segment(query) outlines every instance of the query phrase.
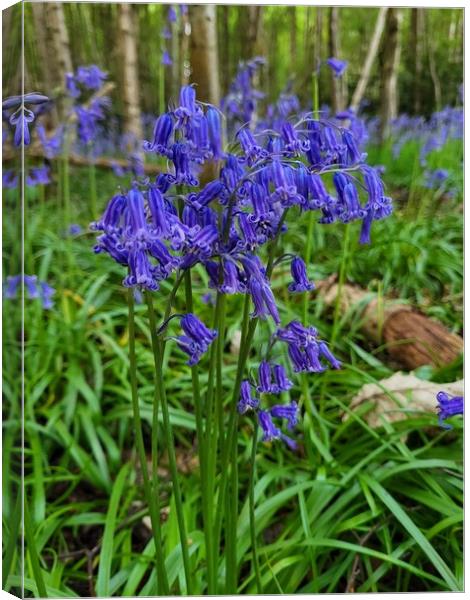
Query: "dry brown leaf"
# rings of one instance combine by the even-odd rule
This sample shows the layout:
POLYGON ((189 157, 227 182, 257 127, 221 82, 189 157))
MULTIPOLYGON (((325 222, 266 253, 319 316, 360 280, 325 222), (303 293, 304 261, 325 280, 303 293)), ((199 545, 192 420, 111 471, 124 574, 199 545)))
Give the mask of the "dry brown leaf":
MULTIPOLYGON (((354 410, 365 402, 373 402, 374 406, 363 416, 367 423, 374 428, 383 426, 384 422, 396 422, 421 413, 436 413, 437 402, 436 396, 439 391, 444 391, 449 394, 463 396, 464 381, 460 380, 455 382, 442 384, 427 381, 420 379, 414 375, 398 372, 392 376, 377 383, 365 384, 351 402, 350 408, 354 410)), ((343 421, 350 415, 344 414, 343 421)))

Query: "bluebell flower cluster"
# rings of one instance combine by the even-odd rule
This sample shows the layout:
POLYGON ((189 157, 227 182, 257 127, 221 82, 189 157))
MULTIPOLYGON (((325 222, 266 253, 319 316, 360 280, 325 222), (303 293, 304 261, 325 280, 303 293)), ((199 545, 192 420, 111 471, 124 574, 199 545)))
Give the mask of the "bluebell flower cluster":
POLYGON ((249 61, 240 63, 238 71, 235 78, 230 87, 227 96, 222 100, 221 107, 230 124, 239 126, 251 122, 260 100, 264 98, 264 93, 255 88, 254 79, 260 68, 267 63, 263 57, 256 57, 249 61))
POLYGON ((55 293, 55 289, 50 286, 46 281, 39 281, 36 275, 17 275, 13 276, 8 276, 4 285, 4 297, 8 299, 16 299, 22 283, 23 281, 26 292, 27 299, 40 299, 43 308, 49 310, 53 308, 54 304, 52 297, 55 293))
POLYGON ((452 397, 442 391, 437 394, 438 408, 438 420, 440 426, 446 429, 451 429, 452 427, 448 424, 444 423, 445 420, 455 415, 464 414, 464 398, 461 396, 456 396, 452 397))
POLYGON ((29 171, 26 177, 26 185, 33 187, 39 185, 47 185, 51 182, 50 173, 50 168, 46 165, 36 167, 32 167, 29 171))
POLYGON ((96 139, 99 133, 99 123, 106 118, 106 111, 110 105, 110 99, 105 96, 98 96, 96 95, 101 89, 107 78, 107 74, 95 65, 79 66, 75 73, 66 73, 66 89, 69 96, 74 102, 73 110, 77 119, 77 129, 78 137, 81 143, 87 146, 96 139))
POLYGON ((251 411, 255 413, 263 434, 262 440, 266 442, 277 440, 282 440, 293 450, 297 448, 296 442, 288 436, 276 425, 274 420, 286 421, 288 431, 293 430, 298 423, 299 414, 297 402, 292 401, 288 404, 277 404, 266 409, 260 409, 261 403, 260 399, 256 394, 265 394, 275 395, 290 389, 293 384, 287 377, 284 367, 279 364, 273 365, 266 361, 261 361, 258 372, 258 385, 254 385, 247 379, 243 380, 240 390, 240 397, 237 407, 239 414, 243 415, 251 411))
MULTIPOLYGON (((377 169, 368 166, 352 131, 335 121, 305 115, 298 121, 284 116, 276 108, 274 125, 265 129, 248 124, 237 128, 232 145, 224 145, 222 137, 222 115, 217 107, 199 103, 192 85, 181 88, 178 105, 156 118, 152 138, 143 142, 144 151, 165 157, 167 168, 154 179, 137 178, 128 189, 122 189, 110 199, 102 217, 91 225, 97 236, 94 252, 106 254, 128 271, 122 285, 139 290, 157 291, 162 282, 198 265, 206 270, 210 289, 225 295, 249 295, 253 308, 251 318, 270 320, 277 328, 276 339, 288 344, 288 354, 294 372, 322 372, 329 366, 337 370, 341 365, 314 328, 293 322, 282 328, 282 317, 271 284, 271 275, 278 262, 263 263, 263 249, 287 230, 286 214, 290 211, 300 216, 314 210, 321 224, 357 221, 361 223, 361 242, 369 243, 372 223, 389 215, 392 207, 377 169), (218 175, 201 185, 201 170, 207 162, 216 165, 218 175)), ((287 420, 288 428, 293 427, 292 405, 261 410, 256 394, 279 394, 293 386, 282 366, 264 361, 260 364, 258 385, 252 390, 250 382, 242 384, 239 408, 241 413, 256 408, 265 440, 282 439, 292 446, 275 422, 277 418, 287 420)), ((189 356, 188 365, 196 364, 207 351, 218 332, 210 330, 193 315, 186 315, 181 319, 182 335, 175 339, 179 348, 189 356)), ((303 259, 291 255, 291 293, 307 293, 315 288, 303 259)), ((247 89, 251 75, 247 71, 236 84, 247 89)))

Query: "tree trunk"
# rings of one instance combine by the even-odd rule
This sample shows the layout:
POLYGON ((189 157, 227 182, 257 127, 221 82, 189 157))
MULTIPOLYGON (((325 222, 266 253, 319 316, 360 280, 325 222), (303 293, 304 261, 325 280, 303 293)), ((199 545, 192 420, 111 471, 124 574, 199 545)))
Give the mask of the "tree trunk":
POLYGON ((352 110, 357 110, 364 96, 370 76, 373 64, 377 56, 381 39, 385 24, 388 8, 384 7, 380 7, 375 26, 375 27, 361 74, 351 100, 350 106, 352 110))
POLYGON ((398 112, 398 96, 397 85, 401 46, 400 41, 400 28, 402 17, 402 13, 401 9, 395 8, 389 8, 387 14, 384 41, 382 48, 381 59, 381 94, 380 117, 380 137, 383 141, 389 130, 390 121, 396 117, 398 112))
POLYGON ((51 37, 52 44, 54 49, 54 56, 53 60, 56 62, 57 74, 58 78, 63 86, 65 85, 65 74, 73 71, 73 66, 71 56, 69 38, 68 32, 66 27, 63 9, 63 4, 59 2, 45 3, 47 22, 51 37))
POLYGON ((262 13, 262 7, 254 5, 245 5, 240 7, 240 23, 242 47, 241 48, 241 56, 243 60, 248 60, 254 57, 258 52, 258 48, 260 32, 260 28, 262 13))
POLYGON ((228 91, 231 80, 230 40, 229 25, 229 16, 231 8, 227 5, 223 5, 218 9, 222 12, 222 17, 219 21, 220 25, 220 35, 219 39, 221 62, 224 66, 222 70, 222 80, 223 94, 225 95, 228 91))
POLYGON ((421 114, 421 87, 423 67, 423 52, 424 30, 424 9, 414 8, 413 7, 411 17, 411 43, 410 43, 414 65, 413 94, 413 108, 414 114, 421 114))
POLYGON ((220 100, 219 68, 218 59, 217 36, 216 5, 190 5, 191 37, 191 67, 192 69, 191 80, 197 84, 197 96, 199 100, 218 105, 220 100))
POLYGON ((143 136, 142 129, 139 96, 138 61, 136 42, 137 37, 136 26, 132 4, 119 4, 118 20, 119 46, 122 65, 122 91, 124 110, 124 117, 126 132, 133 134, 137 140, 141 140, 143 136))
MULTIPOLYGON (((331 7, 329 17, 329 49, 330 57, 340 58, 339 27, 339 11, 338 7, 331 7)), ((332 70, 331 77, 332 101, 332 109, 334 113, 338 112, 344 108, 344 100, 342 78, 335 77, 332 70)))
POLYGON ((179 91, 182 79, 180 53, 180 41, 179 32, 181 15, 176 21, 170 23, 171 38, 170 43, 170 55, 172 60, 172 64, 169 69, 170 79, 169 96, 175 100, 178 98, 179 91))
POLYGON ((323 43, 323 9, 317 6, 315 14, 315 33, 314 56, 314 68, 315 70, 319 69, 320 64, 323 57, 322 55, 323 43))
POLYGON ((442 96, 441 85, 437 70, 435 59, 435 48, 436 46, 433 32, 429 22, 429 16, 427 13, 425 22, 426 30, 426 36, 430 73, 434 88, 435 104, 435 110, 439 110, 442 103, 442 96))
POLYGON ((296 8, 297 7, 293 6, 288 8, 290 19, 290 54, 293 65, 297 64, 297 15, 296 8))
MULTIPOLYGON (((38 90, 53 98, 55 85, 54 79, 52 71, 49 67, 50 60, 53 53, 49 44, 49 34, 47 26, 46 9, 46 4, 42 2, 33 2, 31 6, 33 17, 37 52, 39 57, 41 68, 41 83, 38 90)), ((56 127, 58 123, 57 107, 53 106, 52 110, 47 114, 48 126, 52 128, 56 127)), ((59 85, 63 86, 64 82, 62 80, 59 85)))

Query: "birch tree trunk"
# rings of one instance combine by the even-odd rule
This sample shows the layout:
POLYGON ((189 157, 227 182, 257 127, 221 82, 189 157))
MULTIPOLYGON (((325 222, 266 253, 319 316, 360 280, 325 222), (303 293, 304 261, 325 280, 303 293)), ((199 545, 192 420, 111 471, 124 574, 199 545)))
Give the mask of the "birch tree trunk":
POLYGON ((138 62, 136 39, 137 39, 135 18, 131 4, 119 4, 118 20, 119 46, 122 65, 122 92, 124 108, 124 117, 126 132, 133 134, 137 140, 141 140, 143 136, 142 130, 139 97, 138 62))
POLYGON ((217 35, 216 5, 190 5, 191 37, 191 67, 192 69, 191 80, 197 84, 197 99, 207 102, 218 105, 220 100, 220 92, 217 35))
POLYGON ((63 87, 65 84, 65 74, 73 71, 73 66, 71 57, 69 37, 65 22, 63 8, 63 4, 59 2, 45 3, 47 23, 50 33, 54 54, 53 60, 56 64, 57 76, 63 87))
POLYGON ((381 84, 380 128, 380 138, 384 139, 388 133, 390 121, 397 117, 398 107, 398 95, 397 86, 401 47, 400 40, 400 28, 402 17, 402 13, 401 9, 395 8, 389 8, 387 13, 384 42, 382 47, 381 84))
POLYGON ((385 24, 388 8, 384 7, 380 7, 373 34, 368 51, 360 77, 352 97, 350 108, 356 111, 358 108, 364 96, 370 76, 373 64, 377 56, 385 24))
MULTIPOLYGON (((47 25, 46 10, 46 4, 42 2, 33 2, 31 5, 33 17, 35 36, 35 44, 40 62, 41 68, 41 84, 38 90, 53 98, 56 84, 63 86, 64 82, 55 82, 52 71, 49 67, 51 56, 53 53, 49 43, 49 34, 47 25)), ((51 127, 55 128, 58 123, 57 107, 53 106, 52 110, 47 113, 46 117, 51 127)))
MULTIPOLYGON (((330 57, 340 58, 339 29, 339 11, 338 7, 331 7, 329 17, 329 49, 330 57)), ((344 108, 344 100, 342 79, 335 77, 332 71, 331 76, 332 102, 332 107, 334 114, 344 108)))
POLYGON ((426 30, 426 37, 428 54, 430 75, 433 83, 435 99, 435 110, 439 110, 442 103, 442 93, 440 80, 437 71, 435 56, 435 46, 436 46, 430 24, 430 17, 427 13, 425 22, 426 30))
POLYGON ((413 83, 413 110, 415 114, 420 114, 421 110, 421 89, 423 66, 423 52, 424 30, 424 13, 423 9, 413 8, 411 18, 411 47, 413 55, 414 76, 413 83))

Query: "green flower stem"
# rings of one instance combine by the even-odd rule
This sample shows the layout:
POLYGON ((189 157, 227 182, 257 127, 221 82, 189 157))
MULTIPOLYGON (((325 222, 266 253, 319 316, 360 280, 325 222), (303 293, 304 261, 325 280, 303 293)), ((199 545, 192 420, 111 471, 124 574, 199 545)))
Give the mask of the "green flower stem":
MULTIPOLYGON (((216 594, 216 563, 217 557, 214 556, 212 507, 210 498, 214 496, 209 496, 207 483, 208 451, 204 436, 203 413, 202 400, 201 396, 198 369, 198 365, 193 365, 191 369, 193 396, 195 406, 199 461, 201 477, 201 490, 205 540, 207 565, 207 594, 216 594)), ((192 285, 190 270, 185 270, 185 289, 186 307, 189 312, 193 312, 192 285)))
POLYGON ((172 428, 170 420, 168 404, 165 389, 163 383, 163 373, 162 369, 163 357, 163 347, 156 335, 157 327, 154 309, 150 294, 146 294, 148 312, 150 328, 152 335, 152 346, 157 383, 157 389, 162 410, 163 422, 163 427, 168 454, 170 470, 172 481, 181 547, 186 583, 186 587, 187 595, 192 595, 192 580, 189 560, 188 541, 184 518, 182 498, 179 480, 172 428))
POLYGON ((129 352, 130 370, 131 388, 136 445, 141 467, 144 487, 144 491, 149 509, 155 546, 158 592, 163 595, 169 595, 169 587, 164 562, 160 520, 160 515, 156 510, 156 505, 149 479, 146 454, 145 450, 139 404, 137 386, 137 372, 135 349, 134 295, 133 297, 133 291, 130 287, 128 293, 129 325, 129 352))
POLYGON ((97 211, 97 198, 96 175, 96 167, 94 163, 91 154, 91 150, 90 153, 89 177, 90 195, 90 201, 91 215, 93 220, 97 219, 98 216, 97 211))
MULTIPOLYGON (((244 371, 251 347, 251 345, 259 318, 250 319, 249 309, 250 299, 248 293, 245 297, 244 315, 242 325, 242 332, 247 332, 242 337, 237 368, 236 380, 231 401, 231 411, 228 432, 222 451, 222 458, 220 494, 218 500, 218 511, 216 515, 216 534, 218 540, 220 536, 222 516, 219 508, 225 505, 225 496, 229 471, 231 476, 230 480, 231 484, 230 489, 232 500, 229 504, 230 509, 227 521, 229 531, 234 530, 234 545, 236 545, 236 524, 238 516, 238 476, 237 469, 238 465, 236 432, 238 419, 237 406, 244 371), (231 462, 231 467, 229 470, 229 462, 231 462)), ((226 592, 233 591, 236 585, 237 566, 236 561, 236 546, 234 550, 227 547, 226 556, 227 561, 226 570, 226 592)), ((281 217, 276 234, 269 247, 268 259, 266 271, 267 279, 271 277, 278 242, 281 230, 287 215, 287 208, 281 217)))
POLYGON ((260 571, 257 544, 256 531, 255 508, 255 501, 254 488, 256 476, 256 457, 258 437, 258 424, 255 418, 252 445, 252 451, 250 463, 249 501, 250 532, 252 549, 252 555, 254 567, 257 592, 259 594, 263 594, 260 571))

